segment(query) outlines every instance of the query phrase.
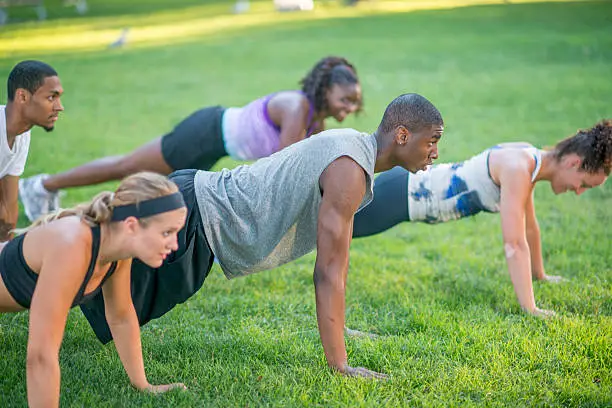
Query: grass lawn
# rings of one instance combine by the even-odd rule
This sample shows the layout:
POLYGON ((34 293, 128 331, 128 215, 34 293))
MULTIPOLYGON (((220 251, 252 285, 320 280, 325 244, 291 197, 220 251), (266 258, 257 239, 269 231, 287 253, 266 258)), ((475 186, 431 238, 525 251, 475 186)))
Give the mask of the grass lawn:
MULTIPOLYGON (((382 382, 345 378, 327 369, 317 330, 312 277, 314 254, 279 269, 227 282, 217 265, 194 298, 141 329, 146 368, 150 382, 185 382, 189 390, 154 397, 131 389, 113 345, 101 346, 78 309, 70 313, 61 353, 63 407, 328 406, 562 406, 601 407, 612 406, 612 183, 581 195, 554 196, 547 184, 535 189, 547 272, 569 278, 562 284, 534 283, 537 305, 557 311, 558 317, 544 320, 521 314, 505 266, 498 215, 485 215, 437 226, 403 224, 379 236, 353 241, 347 296, 347 326, 379 334, 377 339, 346 339, 350 363, 390 374, 390 381, 382 382)), ((52 134, 35 128, 25 175, 60 171, 101 156, 124 153, 165 132, 195 109, 210 105, 236 106, 273 91, 293 88, 315 61, 328 54, 344 55, 357 66, 364 92, 366 112, 342 125, 373 132, 387 103, 402 92, 418 92, 428 97, 442 111, 447 129, 440 146, 440 161, 461 160, 501 141, 529 141, 542 147, 612 114, 612 2, 508 3, 488 1, 423 1, 407 2, 363 1, 354 8, 343 8, 333 2, 320 2, 313 13, 273 13, 270 1, 253 3, 251 12, 237 17, 227 13, 233 2, 149 1, 90 0, 90 14, 78 19, 71 10, 50 2, 48 22, 28 21, 27 9, 19 10, 21 22, 0 27, 0 77, 4 82, 13 64, 24 58, 44 59, 59 71, 65 90, 65 111, 52 134), (127 48, 106 49, 123 27, 132 27, 127 48)), ((26 406, 25 366, 28 314, 0 315, 0 407, 26 406)), ((115 183, 69 190, 63 204, 72 205, 115 183)), ((225 158, 217 167, 232 167, 237 163, 225 158)), ((0 102, 7 100, 3 84, 0 102)))

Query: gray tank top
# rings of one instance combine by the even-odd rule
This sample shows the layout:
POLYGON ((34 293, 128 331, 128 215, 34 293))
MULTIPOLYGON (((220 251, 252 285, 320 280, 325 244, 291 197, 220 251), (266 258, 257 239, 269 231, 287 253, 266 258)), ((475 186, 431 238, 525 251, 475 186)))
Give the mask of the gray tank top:
POLYGON ((372 184, 377 148, 375 137, 352 129, 334 129, 320 133, 249 165, 243 165, 231 170, 224 169, 219 172, 198 171, 195 177, 195 192, 208 242, 228 279, 276 267, 298 258, 312 251, 316 246, 318 214, 322 196, 319 184, 319 178, 328 165, 338 158, 344 156, 350 157, 363 168, 366 174, 366 193, 359 208, 367 205, 373 198, 372 184))

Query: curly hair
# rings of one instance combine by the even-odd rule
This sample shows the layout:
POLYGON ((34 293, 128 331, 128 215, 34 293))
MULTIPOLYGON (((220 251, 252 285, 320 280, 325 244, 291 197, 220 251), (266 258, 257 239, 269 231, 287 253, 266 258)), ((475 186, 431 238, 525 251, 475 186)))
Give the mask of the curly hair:
MULTIPOLYGON (((352 84, 360 84, 355 67, 345 58, 337 56, 329 56, 318 61, 308 74, 300 81, 301 86, 304 93, 314 106, 315 112, 320 113, 327 109, 326 91, 330 89, 335 84, 341 85, 352 84)), ((361 98, 358 103, 357 113, 362 110, 363 102, 361 98)))
POLYGON ((554 157, 558 160, 569 154, 575 153, 582 158, 581 170, 591 173, 596 173, 602 170, 609 176, 612 165, 612 120, 606 118, 589 129, 578 130, 576 134, 565 139, 557 143, 554 148, 554 157))

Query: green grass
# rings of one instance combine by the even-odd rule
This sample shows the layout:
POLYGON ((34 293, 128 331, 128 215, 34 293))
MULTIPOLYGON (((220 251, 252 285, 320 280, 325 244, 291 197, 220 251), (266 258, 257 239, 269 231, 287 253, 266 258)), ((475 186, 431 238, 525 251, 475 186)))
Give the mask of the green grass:
MULTIPOLYGON (((504 264, 498 215, 486 215, 438 226, 402 225, 382 235, 353 242, 347 297, 347 322, 350 327, 380 334, 376 340, 346 339, 350 363, 389 373, 392 379, 382 382, 343 378, 327 370, 317 330, 312 279, 314 254, 279 269, 232 281, 225 280, 217 265, 197 296, 142 329, 146 369, 151 382, 185 382, 190 390, 155 397, 131 390, 113 345, 100 346, 79 310, 71 311, 61 353, 63 406, 127 407, 156 406, 560 406, 602 407, 612 405, 612 266, 611 223, 612 183, 580 196, 554 196, 546 184, 535 189, 547 271, 570 279, 559 285, 535 283, 537 305, 558 311, 558 318, 543 320, 521 314, 504 264)), ((274 90, 293 88, 318 57, 332 53, 343 54, 356 64, 364 89, 366 113, 344 124, 365 131, 374 130, 388 101, 402 92, 414 91, 424 94, 442 110, 447 130, 440 147, 441 161, 461 160, 497 142, 526 140, 544 146, 612 114, 612 2, 501 4, 426 10, 385 12, 388 3, 370 1, 348 10, 326 2, 314 13, 272 14, 268 2, 256 4, 253 13, 233 18, 223 13, 229 2, 196 6, 194 1, 176 1, 172 10, 155 1, 148 15, 141 0, 122 12, 117 3, 100 0, 85 19, 60 15, 45 23, 26 22, 2 27, 0 47, 0 77, 5 79, 12 66, 21 58, 42 58, 58 69, 64 86, 66 111, 51 135, 34 129, 26 175, 59 171, 101 156, 125 152, 165 132, 194 109, 212 104, 238 105, 274 90), (192 22, 218 24, 220 17, 225 22, 211 31, 188 31, 164 41, 163 36, 139 37, 123 50, 108 50, 94 37, 96 27, 191 27, 192 22), (65 34, 89 38, 80 48, 54 43, 53 39, 65 34)), ((25 367, 28 314, 0 315, 0 406, 26 406, 25 367)), ((85 200, 108 185, 69 190, 65 205, 85 200)), ((218 167, 236 165, 226 158, 218 167)))

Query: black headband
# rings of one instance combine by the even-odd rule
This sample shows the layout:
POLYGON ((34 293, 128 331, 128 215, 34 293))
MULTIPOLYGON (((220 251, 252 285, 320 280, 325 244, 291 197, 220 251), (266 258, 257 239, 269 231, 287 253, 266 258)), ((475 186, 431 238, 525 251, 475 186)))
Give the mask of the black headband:
POLYGON ((177 192, 172 194, 147 200, 145 200, 135 204, 128 204, 114 207, 112 214, 111 221, 121 221, 131 216, 138 218, 143 218, 170 211, 185 207, 185 204, 181 192, 177 192))

